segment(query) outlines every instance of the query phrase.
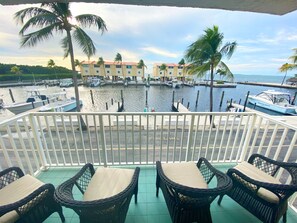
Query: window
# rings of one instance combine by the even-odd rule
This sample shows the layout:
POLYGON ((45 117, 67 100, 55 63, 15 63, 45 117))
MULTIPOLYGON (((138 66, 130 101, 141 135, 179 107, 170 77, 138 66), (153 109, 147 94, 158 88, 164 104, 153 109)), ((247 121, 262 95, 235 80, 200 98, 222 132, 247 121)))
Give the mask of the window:
POLYGON ((169 75, 172 75, 172 72, 169 72, 169 75))
POLYGON ((140 70, 139 72, 138 70, 138 74, 141 74, 140 70))
POLYGON ((94 67, 98 68, 99 66, 100 65, 94 64, 94 67))
POLYGON ((86 64, 83 64, 82 67, 88 67, 90 65, 86 64))
POLYGON ((97 73, 99 73, 98 69, 96 72, 97 73))
POLYGON ((178 66, 178 69, 183 69, 183 67, 182 66, 178 66))
POLYGON ((159 73, 162 74, 162 72, 159 73))
POLYGON ((116 65, 116 68, 121 68, 121 65, 116 65))
POLYGON ((180 73, 179 71, 179 75, 182 75, 181 71, 180 73))
POLYGON ((120 71, 116 72, 119 74, 120 74, 120 71))
POLYGON ((110 65, 105 65, 105 68, 110 68, 110 65))
POLYGON ((129 74, 132 72, 128 71, 128 75, 129 74))
POLYGON ((88 70, 85 70, 85 73, 88 73, 88 70))
POLYGON ((175 67, 171 66, 168 66, 169 69, 173 69, 175 67))
POLYGON ((110 71, 107 71, 107 73, 110 73, 110 71))
POLYGON ((126 68, 128 69, 132 69, 132 65, 127 65, 126 68))

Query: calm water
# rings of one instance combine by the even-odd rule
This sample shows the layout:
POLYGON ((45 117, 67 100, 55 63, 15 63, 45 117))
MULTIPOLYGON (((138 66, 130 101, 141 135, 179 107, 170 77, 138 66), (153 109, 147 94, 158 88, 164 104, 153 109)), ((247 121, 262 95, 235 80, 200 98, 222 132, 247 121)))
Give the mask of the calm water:
MULTIPOLYGON (((209 111, 209 87, 200 86, 192 87, 182 87, 179 89, 174 89, 163 86, 152 86, 149 88, 142 86, 130 86, 126 87, 122 86, 106 86, 95 88, 79 86, 80 98, 83 102, 82 112, 105 111, 105 105, 107 101, 109 105, 112 97, 115 101, 119 101, 121 97, 121 90, 123 91, 123 95, 125 102, 125 111, 130 112, 143 112, 145 105, 146 91, 148 91, 148 105, 151 109, 153 106, 157 112, 167 112, 171 110, 171 105, 173 90, 175 93, 175 100, 180 100, 183 98, 185 107, 189 101, 191 111, 209 111), (94 100, 94 106, 92 103, 90 94, 90 90, 93 90, 94 100), (195 106, 196 97, 199 90, 199 96, 198 107, 195 106)), ((225 111, 227 102, 227 100, 234 99, 237 103, 241 98, 241 104, 243 104, 248 91, 252 94, 257 94, 263 90, 274 89, 278 91, 290 92, 292 96, 295 94, 295 90, 289 89, 275 88, 258 86, 240 85, 235 88, 214 88, 214 111, 225 111), (222 109, 219 105, 223 90, 225 94, 222 109)), ((11 88, 16 102, 22 102, 27 98, 25 93, 26 87, 14 87, 16 88, 11 88)), ((8 105, 11 101, 8 88, 0 88, 0 98, 1 96, 8 105)), ((66 88, 67 96, 74 96, 74 88, 66 88)), ((62 90, 58 87, 49 87, 47 90, 51 92, 56 92, 62 90)))

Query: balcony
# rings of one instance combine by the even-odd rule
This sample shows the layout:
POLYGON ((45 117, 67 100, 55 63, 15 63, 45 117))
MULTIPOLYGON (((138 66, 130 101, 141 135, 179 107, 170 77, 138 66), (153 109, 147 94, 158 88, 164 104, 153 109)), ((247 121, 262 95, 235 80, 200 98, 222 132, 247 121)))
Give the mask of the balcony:
MULTIPOLYGON (((139 202, 136 206, 132 201, 131 203, 126 222, 171 222, 163 197, 155 198, 155 161, 170 162, 195 161, 200 157, 205 157, 219 169, 224 171, 238 162, 245 160, 253 153, 260 153, 277 160, 292 162, 296 162, 297 158, 296 142, 297 138, 297 128, 288 124, 273 119, 267 116, 254 113, 31 113, 17 116, 0 124, 0 169, 4 169, 9 166, 19 166, 28 173, 36 176, 44 182, 50 182, 57 185, 74 175, 84 163, 90 162, 98 166, 141 166, 140 179, 139 202)), ((255 218, 226 196, 221 206, 214 202, 211 208, 214 222, 258 222, 255 218)), ((297 217, 296 206, 296 195, 294 195, 289 202, 288 222, 295 222, 297 217)), ((68 222, 78 222, 78 216, 68 209, 63 209, 68 222)), ((285 174, 280 172, 277 177, 283 182, 289 180, 285 174)), ((58 216, 53 215, 45 222, 56 222, 58 216)))

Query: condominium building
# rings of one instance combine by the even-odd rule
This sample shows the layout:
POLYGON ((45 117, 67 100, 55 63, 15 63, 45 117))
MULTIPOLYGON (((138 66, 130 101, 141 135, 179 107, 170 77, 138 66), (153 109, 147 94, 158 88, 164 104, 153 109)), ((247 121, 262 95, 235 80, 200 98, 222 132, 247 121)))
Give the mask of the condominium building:
POLYGON ((104 78, 109 78, 115 80, 116 80, 120 78, 126 79, 127 78, 131 78, 132 80, 139 79, 144 77, 144 66, 143 68, 139 68, 137 67, 138 63, 136 62, 111 62, 105 61, 103 65, 98 65, 96 61, 83 61, 80 66, 80 68, 81 74, 83 79, 88 79, 86 78, 91 77, 98 76, 104 78))
POLYGON ((192 77, 193 76, 188 74, 186 69, 186 65, 181 65, 172 63, 164 64, 166 65, 166 69, 164 70, 161 69, 162 64, 160 63, 156 63, 153 67, 153 76, 154 78, 169 79, 177 79, 184 80, 188 77, 192 77))

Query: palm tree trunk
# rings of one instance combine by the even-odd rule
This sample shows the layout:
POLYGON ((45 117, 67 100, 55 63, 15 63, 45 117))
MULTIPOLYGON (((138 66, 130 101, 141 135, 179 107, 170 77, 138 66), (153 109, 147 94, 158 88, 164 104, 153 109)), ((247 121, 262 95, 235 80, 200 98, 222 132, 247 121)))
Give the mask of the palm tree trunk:
POLYGON ((282 81, 281 85, 283 85, 284 82, 287 74, 287 70, 285 74, 285 75, 282 81))
POLYGON ((69 43, 68 41, 69 46, 69 50, 71 62, 71 66, 73 73, 73 79, 75 92, 76 104, 76 108, 77 112, 81 112, 80 111, 79 94, 78 89, 77 77, 77 73, 75 69, 74 54, 72 40, 70 32, 70 30, 67 30, 67 36, 69 43))

